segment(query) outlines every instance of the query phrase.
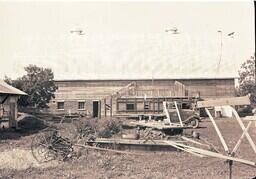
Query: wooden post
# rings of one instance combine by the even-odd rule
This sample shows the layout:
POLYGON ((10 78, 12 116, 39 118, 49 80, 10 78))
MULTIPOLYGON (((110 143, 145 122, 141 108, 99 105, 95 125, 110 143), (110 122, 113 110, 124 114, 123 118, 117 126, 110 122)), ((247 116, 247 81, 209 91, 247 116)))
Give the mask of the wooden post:
POLYGON ((112 95, 110 98, 110 115, 112 118, 112 95))
POLYGON ((181 125, 183 128, 183 125, 182 121, 178 107, 177 103, 178 102, 174 101, 175 106, 178 117, 181 125))
POLYGON ((16 104, 11 102, 9 105, 10 106, 9 117, 9 127, 16 127, 16 111, 15 107, 16 109, 16 104))
POLYGON ((215 122, 215 121, 207 108, 205 108, 205 110, 211 121, 218 135, 223 146, 225 151, 228 152, 229 152, 229 150, 225 141, 216 123, 215 122))
POLYGON ((153 108, 153 113, 155 113, 155 103, 154 98, 152 98, 153 108))
POLYGON ((105 118, 107 115, 106 102, 106 98, 104 98, 104 114, 105 118))
POLYGON ((137 100, 135 96, 134 101, 135 106, 134 104, 135 110, 136 114, 138 110, 137 107, 137 100))
POLYGON ((159 98, 158 96, 157 101, 158 113, 160 113, 159 98))
POLYGON ((117 98, 116 100, 116 112, 120 111, 119 110, 119 102, 117 98))
POLYGON ((169 123, 169 124, 173 124, 171 122, 170 115, 167 108, 167 103, 165 100, 163 103, 163 111, 165 112, 167 119, 169 123))
POLYGON ((101 116, 101 100, 99 100, 98 105, 98 109, 99 107, 98 112, 98 117, 100 120, 101 116))

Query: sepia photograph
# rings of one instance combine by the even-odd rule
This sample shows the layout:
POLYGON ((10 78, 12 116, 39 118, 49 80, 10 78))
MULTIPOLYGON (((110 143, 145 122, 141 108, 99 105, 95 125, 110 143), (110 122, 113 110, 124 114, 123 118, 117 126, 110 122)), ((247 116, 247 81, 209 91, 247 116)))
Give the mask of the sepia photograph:
POLYGON ((0 179, 256 179, 256 38, 255 23, 256 1, 249 0, 245 1, 199 1, 115 0, 111 1, 75 0, 20 0, 0 0, 0 179))

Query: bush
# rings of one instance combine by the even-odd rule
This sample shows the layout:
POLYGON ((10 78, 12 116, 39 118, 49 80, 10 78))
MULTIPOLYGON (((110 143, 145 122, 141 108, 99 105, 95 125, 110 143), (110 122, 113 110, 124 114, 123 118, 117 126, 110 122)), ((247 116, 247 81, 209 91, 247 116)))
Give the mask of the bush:
POLYGON ((77 126, 78 133, 79 133, 81 137, 87 137, 92 136, 104 138, 109 138, 118 133, 121 131, 121 126, 122 126, 120 121, 116 119, 106 119, 102 118, 104 119, 89 119, 85 121, 78 125, 77 126))
POLYGON ((245 106, 239 109, 238 108, 238 113, 240 117, 244 117, 250 115, 252 115, 252 110, 253 110, 252 106, 248 105, 249 106, 245 106))
POLYGON ((117 120, 111 119, 102 119, 101 121, 100 119, 97 126, 98 128, 97 132, 98 131, 97 135, 98 137, 109 138, 118 133, 121 131, 121 122, 117 120))

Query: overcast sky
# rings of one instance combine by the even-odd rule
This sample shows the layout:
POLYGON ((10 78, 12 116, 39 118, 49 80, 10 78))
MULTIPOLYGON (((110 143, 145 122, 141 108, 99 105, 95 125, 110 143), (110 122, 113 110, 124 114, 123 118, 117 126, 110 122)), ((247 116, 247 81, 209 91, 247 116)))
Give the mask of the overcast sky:
POLYGON ((88 79, 111 78, 155 78, 223 77, 238 76, 237 72, 241 64, 254 53, 254 15, 253 2, 131 2, 30 2, 0 2, 0 79, 5 75, 15 78, 24 74, 23 67, 29 64, 52 68, 56 79, 88 79), (217 70, 220 57, 220 34, 218 30, 223 31, 223 45, 221 62, 217 70), (84 30, 85 34, 81 36, 70 32, 70 31, 78 28, 84 30), (178 28, 179 34, 166 33, 165 30, 174 27, 178 28), (231 32, 235 32, 233 39, 226 35, 231 32))

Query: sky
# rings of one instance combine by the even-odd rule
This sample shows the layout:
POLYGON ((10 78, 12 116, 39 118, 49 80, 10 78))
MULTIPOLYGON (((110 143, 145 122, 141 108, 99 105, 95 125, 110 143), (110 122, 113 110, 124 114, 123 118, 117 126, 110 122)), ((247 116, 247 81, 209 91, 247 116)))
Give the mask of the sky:
POLYGON ((254 54, 254 15, 253 2, 158 2, 154 1, 126 2, 70 2, 66 1, 52 2, 15 2, 0 1, 0 79, 6 75, 14 79, 25 74, 24 67, 30 64, 50 68, 54 71, 55 79, 100 79, 155 78, 199 78, 232 77, 237 76, 240 65, 254 54), (69 31, 80 29, 84 30, 84 36, 69 31), (179 34, 164 31, 173 28, 178 28, 179 34), (226 35, 235 31, 233 38, 226 35), (221 33, 222 35, 222 51, 221 48, 221 33))

